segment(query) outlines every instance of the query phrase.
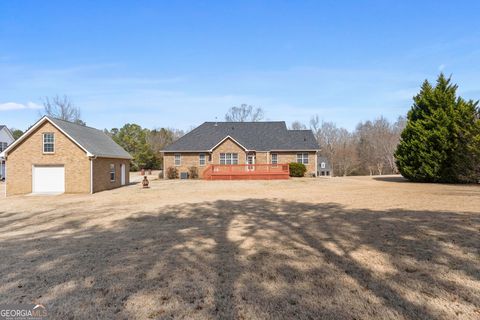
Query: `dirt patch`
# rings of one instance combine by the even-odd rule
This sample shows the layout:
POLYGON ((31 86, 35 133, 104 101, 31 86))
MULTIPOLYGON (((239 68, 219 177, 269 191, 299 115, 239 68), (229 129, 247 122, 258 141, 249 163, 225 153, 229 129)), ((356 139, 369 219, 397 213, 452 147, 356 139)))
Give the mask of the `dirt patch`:
POLYGON ((14 197, 0 200, 0 303, 38 302, 48 306, 54 318, 157 319, 181 318, 212 319, 478 319, 480 315, 480 187, 407 183, 398 178, 376 179, 362 178, 294 179, 286 181, 174 181, 152 180, 150 189, 143 190, 137 185, 91 195, 66 195, 51 197, 14 197))

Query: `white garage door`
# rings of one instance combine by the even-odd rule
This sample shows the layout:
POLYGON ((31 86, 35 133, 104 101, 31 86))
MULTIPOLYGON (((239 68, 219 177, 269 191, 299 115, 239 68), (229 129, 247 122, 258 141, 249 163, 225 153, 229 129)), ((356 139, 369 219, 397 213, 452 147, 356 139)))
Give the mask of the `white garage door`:
POLYGON ((33 169, 32 181, 33 187, 33 193, 65 193, 65 181, 64 166, 34 166, 33 169))

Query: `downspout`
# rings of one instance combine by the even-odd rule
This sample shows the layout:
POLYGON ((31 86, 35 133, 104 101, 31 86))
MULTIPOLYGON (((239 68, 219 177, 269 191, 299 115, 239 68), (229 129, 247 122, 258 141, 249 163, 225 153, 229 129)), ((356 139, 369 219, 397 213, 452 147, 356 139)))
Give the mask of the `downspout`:
POLYGON ((5 154, 4 161, 5 165, 4 163, 5 180, 5 189, 4 187, 5 199, 7 196, 7 157, 5 154))
POLYGON ((315 177, 318 177, 318 170, 319 172, 318 165, 318 151, 316 151, 315 154, 315 177))
POLYGON ((93 160, 97 158, 97 156, 93 156, 95 157, 90 157, 90 194, 93 194, 93 160))

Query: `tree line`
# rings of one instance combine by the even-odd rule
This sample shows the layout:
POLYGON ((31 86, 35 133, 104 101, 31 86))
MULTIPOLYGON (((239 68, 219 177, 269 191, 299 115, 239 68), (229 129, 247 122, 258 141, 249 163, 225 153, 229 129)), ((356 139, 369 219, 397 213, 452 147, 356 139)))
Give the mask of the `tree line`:
POLYGON ((320 155, 327 159, 333 172, 333 176, 362 175, 377 175, 398 173, 394 155, 395 150, 400 140, 401 133, 405 125, 405 118, 399 117, 396 121, 391 122, 384 117, 380 117, 370 121, 361 122, 357 125, 355 130, 351 131, 338 126, 332 122, 320 120, 319 115, 313 115, 308 126, 298 121, 292 122, 291 129, 296 130, 307 129, 311 129, 317 140, 321 148, 320 155))

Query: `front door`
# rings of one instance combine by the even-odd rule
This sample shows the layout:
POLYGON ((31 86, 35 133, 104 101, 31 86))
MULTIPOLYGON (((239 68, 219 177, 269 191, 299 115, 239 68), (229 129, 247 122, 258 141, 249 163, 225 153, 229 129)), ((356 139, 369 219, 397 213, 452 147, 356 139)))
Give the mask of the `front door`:
POLYGON ((247 156, 247 163, 248 165, 252 165, 252 166, 248 166, 247 169, 249 171, 253 171, 255 167, 253 165, 255 164, 255 155, 251 154, 250 154, 248 155, 247 156))
POLYGON ((121 164, 121 184, 122 186, 126 184, 126 168, 125 164, 121 164))

